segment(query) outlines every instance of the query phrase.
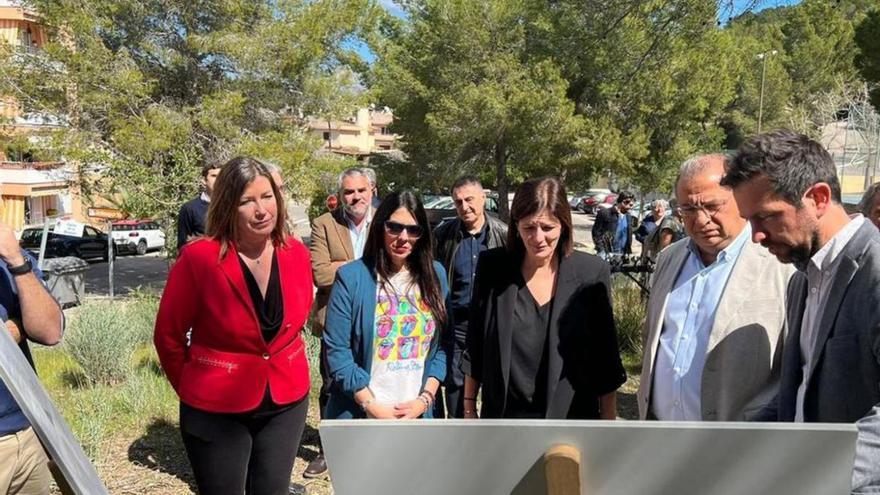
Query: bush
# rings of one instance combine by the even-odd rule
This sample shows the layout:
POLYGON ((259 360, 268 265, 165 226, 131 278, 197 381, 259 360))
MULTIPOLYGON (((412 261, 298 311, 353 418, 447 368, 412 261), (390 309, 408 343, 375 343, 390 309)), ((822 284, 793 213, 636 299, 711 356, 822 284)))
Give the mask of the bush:
POLYGON ((121 302, 88 302, 81 307, 66 334, 63 345, 81 368, 87 382, 92 385, 120 383, 129 375, 132 369, 132 355, 138 343, 139 324, 134 322, 136 318, 121 302))
POLYGON ((152 344, 155 322, 158 310, 161 294, 156 291, 138 287, 129 294, 129 300, 125 306, 125 310, 130 316, 130 322, 138 344, 152 344))
POLYGON ((646 316, 646 308, 647 300, 643 299, 640 289, 635 283, 621 275, 612 276, 613 308, 620 352, 625 355, 629 354, 637 359, 641 359, 643 348, 642 331, 646 316))

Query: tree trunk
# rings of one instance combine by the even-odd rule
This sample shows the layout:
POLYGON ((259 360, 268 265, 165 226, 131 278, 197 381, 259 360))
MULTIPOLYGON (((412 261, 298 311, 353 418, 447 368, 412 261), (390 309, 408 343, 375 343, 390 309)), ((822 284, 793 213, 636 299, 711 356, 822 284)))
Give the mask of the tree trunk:
POLYGON ((506 145, 503 136, 496 142, 495 151, 496 179, 498 196, 498 214, 502 221, 508 222, 510 217, 508 197, 508 191, 509 187, 506 167, 507 157, 506 145))
POLYGON ((331 120, 327 119, 328 129, 328 140, 327 138, 328 149, 332 149, 332 125, 331 120))

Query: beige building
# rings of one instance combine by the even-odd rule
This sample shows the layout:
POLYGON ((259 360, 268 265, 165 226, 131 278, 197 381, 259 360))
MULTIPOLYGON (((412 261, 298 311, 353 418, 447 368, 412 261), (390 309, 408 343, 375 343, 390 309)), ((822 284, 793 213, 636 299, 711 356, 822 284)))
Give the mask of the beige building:
POLYGON ((365 158, 372 154, 388 153, 396 149, 398 136, 390 131, 390 126, 393 120, 393 115, 389 109, 377 110, 364 108, 358 110, 356 117, 342 121, 332 120, 328 121, 315 118, 308 118, 307 124, 311 133, 322 140, 324 149, 340 154, 365 158))
MULTIPOLYGON (((72 167, 62 162, 34 162, 27 154, 13 151, 8 153, 7 146, 12 142, 38 144, 41 137, 60 128, 64 124, 55 116, 29 111, 11 97, 0 95, 0 221, 16 230, 32 225, 41 225, 48 217, 66 216, 82 222, 100 224, 103 217, 118 216, 118 212, 112 208, 93 208, 106 205, 85 205, 74 183, 75 176, 72 167)), ((19 2, 12 0, 0 0, 0 42, 22 56, 38 55, 49 38, 36 13, 20 6, 19 2)))
MULTIPOLYGON (((22 7, 18 6, 18 2, 7 0, 0 0, 0 42, 10 48, 15 52, 24 55, 37 53, 47 40, 46 29, 39 24, 39 19, 36 13, 22 7)), ((0 133, 26 132, 32 129, 54 124, 41 117, 28 115, 13 98, 0 96, 0 133)))

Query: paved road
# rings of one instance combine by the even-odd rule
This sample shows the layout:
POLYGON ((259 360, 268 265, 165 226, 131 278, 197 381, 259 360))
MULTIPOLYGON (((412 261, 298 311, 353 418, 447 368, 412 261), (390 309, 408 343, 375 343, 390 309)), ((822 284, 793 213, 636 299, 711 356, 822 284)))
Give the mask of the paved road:
MULTIPOLYGON (((114 291, 116 295, 125 295, 140 286, 161 291, 165 284, 169 265, 164 255, 157 253, 152 253, 144 256, 130 255, 117 257, 114 266, 114 291)), ((91 296, 109 296, 109 263, 99 261, 97 262, 90 262, 85 274, 85 289, 87 294, 91 296)))

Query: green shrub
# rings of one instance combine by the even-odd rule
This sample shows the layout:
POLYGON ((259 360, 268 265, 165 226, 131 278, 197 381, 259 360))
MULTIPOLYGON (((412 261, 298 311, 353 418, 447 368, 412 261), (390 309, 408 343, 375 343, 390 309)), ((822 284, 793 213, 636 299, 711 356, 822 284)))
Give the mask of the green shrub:
POLYGON ((65 336, 63 345, 80 367, 86 380, 90 385, 119 383, 129 375, 132 369, 132 356, 138 342, 138 327, 131 313, 119 302, 90 302, 83 305, 71 322, 65 336))
POLYGON ((623 275, 614 275, 612 282, 612 290, 613 308, 620 352, 625 355, 631 355, 637 359, 641 359, 643 347, 642 331, 646 316, 646 302, 643 298, 639 287, 623 275))
POLYGON ((125 311, 130 315, 130 320, 137 344, 152 344, 155 322, 158 310, 161 294, 155 290, 143 289, 139 287, 129 294, 129 299, 125 306, 125 311))

